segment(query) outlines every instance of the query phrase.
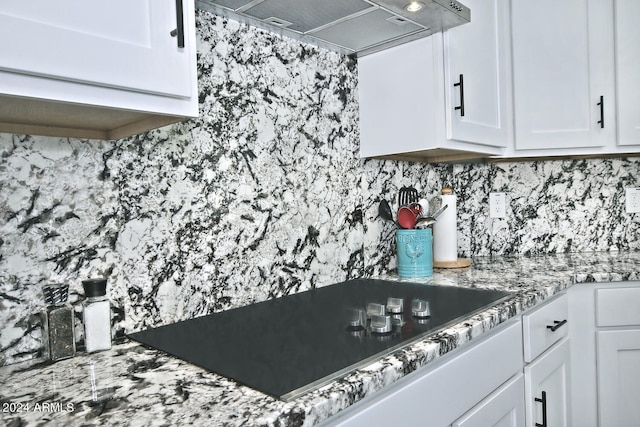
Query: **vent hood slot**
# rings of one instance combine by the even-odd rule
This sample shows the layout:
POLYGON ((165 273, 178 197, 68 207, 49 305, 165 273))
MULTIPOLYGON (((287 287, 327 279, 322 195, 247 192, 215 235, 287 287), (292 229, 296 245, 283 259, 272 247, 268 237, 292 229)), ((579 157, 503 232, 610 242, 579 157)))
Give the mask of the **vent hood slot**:
MULTIPOLYGON (((258 2, 252 2, 252 6, 242 9, 242 13, 254 19, 263 20, 274 17, 294 23, 288 29, 302 33, 306 33, 353 15, 360 13, 373 6, 361 0, 265 0, 258 2)), ((213 0, 214 4, 218 0, 213 0)))
POLYGON ((292 38, 345 54, 355 54, 361 56, 432 34, 439 31, 470 22, 470 9, 454 0, 424 0, 420 2, 424 7, 416 13, 404 10, 411 0, 202 0, 198 0, 196 4, 198 8, 292 38))
POLYGON ((382 44, 389 40, 392 40, 419 32, 424 29, 408 21, 404 20, 402 26, 392 20, 399 18, 381 9, 373 9, 366 13, 327 27, 312 34, 313 36, 339 46, 343 46, 356 52, 362 51, 368 48, 382 44), (375 27, 375 31, 371 30, 375 27))

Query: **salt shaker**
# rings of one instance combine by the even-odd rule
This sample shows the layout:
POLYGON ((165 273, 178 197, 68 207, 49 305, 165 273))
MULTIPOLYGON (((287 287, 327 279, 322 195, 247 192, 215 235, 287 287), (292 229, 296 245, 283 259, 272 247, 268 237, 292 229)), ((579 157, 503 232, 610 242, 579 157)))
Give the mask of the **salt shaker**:
POLYGON ((43 318, 43 327, 44 349, 45 357, 51 360, 57 360, 74 357, 76 349, 75 345, 74 322, 74 316, 72 307, 68 303, 68 284, 56 283, 58 284, 47 284, 43 286, 42 290, 47 307, 42 314, 43 318))
POLYGON ((100 278, 83 280, 82 282, 86 298, 83 302, 83 317, 84 323, 86 351, 90 353, 97 351, 111 349, 111 314, 110 303, 106 295, 107 280, 100 278))

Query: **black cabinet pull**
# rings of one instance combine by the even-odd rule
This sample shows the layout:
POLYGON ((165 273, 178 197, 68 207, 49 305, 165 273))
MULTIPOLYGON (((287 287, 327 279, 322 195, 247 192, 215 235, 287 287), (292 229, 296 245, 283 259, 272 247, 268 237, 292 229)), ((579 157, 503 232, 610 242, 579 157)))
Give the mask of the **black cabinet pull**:
POLYGON ((549 329, 553 332, 554 332, 562 326, 566 324, 567 322, 566 318, 565 320, 559 321, 554 321, 554 325, 547 325, 547 329, 549 329))
POLYGON ((547 427, 547 407, 546 392, 542 390, 541 394, 541 398, 535 398, 535 401, 538 402, 542 403, 542 416, 543 420, 542 424, 538 423, 534 423, 536 427, 547 427))
POLYGON ((184 30, 183 9, 183 5, 182 0, 176 0, 176 14, 177 28, 171 31, 170 34, 173 38, 177 36, 177 44, 178 48, 185 48, 184 30))
POLYGON ((463 74, 459 74, 459 81, 458 83, 454 83, 454 87, 460 87, 460 105, 455 107, 454 109, 456 110, 460 110, 460 117, 464 117, 465 113, 464 112, 464 91, 463 74))
POLYGON ((600 107, 600 120, 596 123, 600 124, 600 128, 604 128, 604 97, 602 96, 600 96, 600 102, 596 104, 600 107))

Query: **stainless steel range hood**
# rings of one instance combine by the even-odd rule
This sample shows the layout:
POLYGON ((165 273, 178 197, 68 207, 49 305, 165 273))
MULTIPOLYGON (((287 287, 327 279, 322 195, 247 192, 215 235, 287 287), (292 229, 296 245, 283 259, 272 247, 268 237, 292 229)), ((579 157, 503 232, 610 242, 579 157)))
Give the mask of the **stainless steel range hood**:
POLYGON ((197 8, 210 11, 245 23, 305 42, 345 54, 355 54, 361 56, 426 36, 436 32, 470 22, 470 9, 455 0, 256 0, 197 0, 196 4, 197 8), (421 9, 415 12, 407 11, 409 4, 417 4, 421 9))

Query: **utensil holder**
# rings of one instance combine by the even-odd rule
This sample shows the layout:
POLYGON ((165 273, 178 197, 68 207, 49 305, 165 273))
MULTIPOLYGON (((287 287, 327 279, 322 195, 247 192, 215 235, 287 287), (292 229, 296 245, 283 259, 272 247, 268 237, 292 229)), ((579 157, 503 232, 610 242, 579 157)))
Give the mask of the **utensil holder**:
POLYGON ((430 228, 424 229, 396 230, 396 237, 398 275, 401 277, 428 277, 433 275, 432 231, 430 228))

